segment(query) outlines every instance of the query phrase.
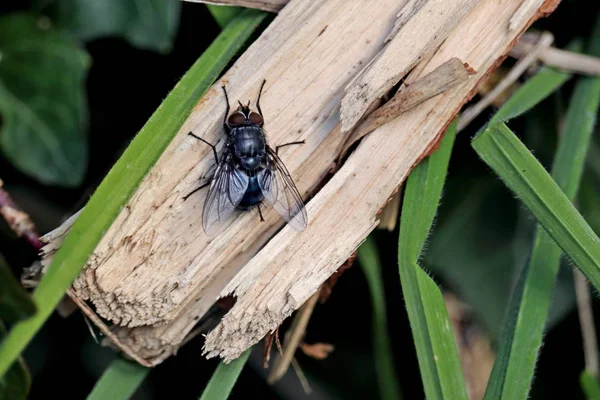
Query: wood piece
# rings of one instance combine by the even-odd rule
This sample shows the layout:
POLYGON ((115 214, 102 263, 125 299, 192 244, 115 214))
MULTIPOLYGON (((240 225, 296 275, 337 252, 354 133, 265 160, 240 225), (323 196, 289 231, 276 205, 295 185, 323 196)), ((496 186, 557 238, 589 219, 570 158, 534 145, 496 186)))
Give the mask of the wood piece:
POLYGON ((210 4, 224 6, 234 6, 260 9, 265 11, 276 12, 280 11, 288 2, 290 0, 184 0, 190 2, 194 2, 210 4))
POLYGON ((496 87, 487 94, 476 104, 466 109, 462 114, 458 123, 457 130, 460 132, 469 124, 484 110, 491 105, 495 98, 499 96, 515 82, 537 59, 542 49, 549 47, 552 43, 554 39, 553 35, 548 32, 544 32, 535 48, 525 57, 518 62, 496 87))
MULTIPOLYGON (((417 163, 434 149, 441 135, 461 107, 477 89, 476 83, 501 61, 518 37, 541 12, 534 12, 512 31, 508 29, 509 22, 522 4, 523 0, 485 0, 462 21, 443 43, 424 69, 421 76, 433 70, 451 57, 457 57, 466 62, 478 72, 474 78, 426 102, 377 129, 364 139, 342 167, 308 204, 308 212, 311 219, 306 231, 299 233, 286 226, 263 248, 223 290, 222 295, 235 295, 237 302, 216 328, 206 336, 205 352, 208 357, 221 356, 227 363, 276 327, 297 308, 301 306, 358 246, 377 224, 376 215, 417 163)), ((544 3, 544 13, 551 9, 544 3)))
POLYGON ((393 32, 393 37, 384 49, 351 82, 346 88, 341 105, 341 119, 343 132, 350 131, 365 113, 371 104, 387 92, 433 48, 438 47, 448 35, 472 9, 481 0, 409 0, 406 7, 402 9, 393 32))
POLYGON ((342 151, 342 155, 345 154, 351 145, 380 126, 392 120, 401 114, 467 80, 469 76, 476 73, 471 69, 467 68, 462 61, 455 57, 445 62, 433 71, 411 84, 403 86, 395 95, 393 98, 372 113, 352 131, 347 140, 342 151))
POLYGON ((265 114, 267 135, 272 144, 306 139, 306 145, 283 149, 281 156, 304 196, 313 191, 328 173, 344 138, 339 129, 339 102, 344 88, 352 77, 381 50, 398 13, 405 3, 394 0, 317 0, 311 1, 295 0, 290 2, 226 74, 201 100, 176 137, 147 176, 104 237, 73 286, 73 291, 80 300, 88 303, 101 317, 115 325, 110 328, 124 345, 139 356, 156 366, 172 353, 216 300, 224 287, 283 224, 281 218, 270 208, 265 214, 266 223, 257 224, 258 216, 252 212, 243 213, 223 232, 214 238, 205 237, 201 227, 201 213, 205 192, 200 192, 183 203, 182 196, 195 188, 212 163, 211 150, 186 136, 190 130, 220 147, 224 137, 221 126, 225 106, 220 85, 226 82, 232 101, 255 99, 262 78, 268 79, 262 98, 262 109, 265 114))
MULTIPOLYGON (((312 194, 326 177, 343 141, 338 110, 344 88, 357 72, 381 51, 401 9, 409 3, 392 0, 292 0, 219 82, 202 98, 180 131, 101 241, 71 291, 80 304, 116 325, 107 328, 99 317, 92 321, 105 329, 127 354, 147 365, 156 365, 174 353, 219 295, 234 291, 238 302, 216 329, 210 333, 206 348, 212 355, 221 354, 228 360, 278 326, 284 318, 301 305, 354 251, 377 223, 376 215, 416 163, 434 149, 443 129, 477 88, 472 80, 416 107, 373 132, 360 145, 331 181, 308 204, 309 228, 298 234, 286 226, 256 255, 283 223, 273 210, 265 214, 266 223, 257 224, 257 216, 250 212, 237 217, 225 232, 209 240, 202 232, 200 211, 204 200, 203 192, 184 203, 181 196, 193 189, 212 162, 211 151, 186 137, 189 130, 220 146, 223 138, 220 126, 224 105, 219 85, 227 83, 232 101, 253 99, 263 78, 268 80, 262 103, 268 137, 273 144, 305 138, 307 145, 284 149, 282 157, 303 195, 312 194)), ((474 80, 482 80, 539 12, 518 29, 508 33, 508 22, 523 0, 506 0, 499 7, 494 0, 484 0, 458 28, 405 79, 412 83, 452 57, 459 57, 479 71, 474 80)), ((545 12, 550 12, 556 1, 544 2, 545 12)), ((56 248, 60 235, 49 246, 56 248)))

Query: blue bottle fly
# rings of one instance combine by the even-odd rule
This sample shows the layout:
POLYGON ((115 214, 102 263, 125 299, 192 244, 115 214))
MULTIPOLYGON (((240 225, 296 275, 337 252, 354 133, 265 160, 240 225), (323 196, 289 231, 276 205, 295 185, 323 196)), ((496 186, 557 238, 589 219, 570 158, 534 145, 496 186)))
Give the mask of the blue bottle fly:
POLYGON ((228 221, 236 210, 247 210, 257 208, 262 221, 264 221, 260 206, 264 201, 270 205, 295 229, 300 231, 306 228, 308 219, 303 201, 287 169, 278 156, 278 151, 281 147, 305 143, 302 141, 292 142, 277 146, 274 150, 268 145, 264 129, 264 120, 260 105, 260 98, 266 81, 262 82, 256 104, 257 113, 250 109, 250 101, 246 106, 238 101, 239 107, 230 115, 229 101, 226 89, 222 86, 227 105, 223 125, 227 138, 223 149, 219 155, 214 145, 190 132, 189 135, 207 144, 212 148, 216 166, 214 175, 210 182, 201 186, 185 196, 184 200, 204 187, 209 186, 208 192, 203 209, 203 229, 209 235, 216 233, 224 223, 228 221))

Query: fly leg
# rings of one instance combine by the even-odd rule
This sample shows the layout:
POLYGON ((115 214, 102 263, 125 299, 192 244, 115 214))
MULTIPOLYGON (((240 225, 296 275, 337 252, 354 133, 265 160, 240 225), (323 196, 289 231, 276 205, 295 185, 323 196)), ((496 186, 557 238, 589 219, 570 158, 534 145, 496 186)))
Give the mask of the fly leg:
POLYGON ((276 146, 276 153, 278 156, 278 152, 280 148, 292 145, 296 145, 305 144, 305 141, 303 140, 301 141, 290 142, 282 145, 280 145, 276 146))
POLYGON ((217 151, 215 146, 207 141, 198 136, 197 136, 191 132, 190 132, 187 134, 203 142, 211 147, 212 149, 215 160, 216 165, 219 165, 219 163, 217 151))
MULTIPOLYGON (((210 146, 213 152, 213 157, 214 155, 216 165, 218 166, 219 164, 218 155, 215 146, 202 138, 197 136, 191 132, 187 134, 205 143, 210 146)), ((195 189, 191 192, 184 196, 183 199, 185 201, 193 194, 206 187, 210 184, 210 181, 206 183, 195 189)))
POLYGON ((197 192, 206 187, 211 183, 209 182, 205 182, 207 183, 203 184, 199 187, 195 189, 194 190, 183 197, 183 201, 185 201, 192 195, 197 192))
POLYGON ((261 222, 265 222, 264 218, 263 217, 260 205, 260 203, 257 204, 258 211, 261 221, 261 222))

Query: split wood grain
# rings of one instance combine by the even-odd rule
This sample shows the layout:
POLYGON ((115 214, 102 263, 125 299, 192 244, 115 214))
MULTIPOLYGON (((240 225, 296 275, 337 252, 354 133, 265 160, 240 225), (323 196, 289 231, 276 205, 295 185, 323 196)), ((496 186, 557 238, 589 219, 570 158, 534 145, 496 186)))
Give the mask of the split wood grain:
POLYGON ((122 342, 143 358, 157 364, 172 353, 203 315, 214 303, 225 286, 284 223, 272 209, 265 213, 266 223, 258 223, 257 213, 241 213, 226 231, 210 239, 202 232, 201 213, 205 190, 183 202, 182 197, 201 183, 199 179, 211 167, 212 155, 209 148, 186 136, 190 130, 220 147, 224 138, 221 126, 225 105, 220 85, 226 82, 232 101, 255 99, 262 79, 267 79, 262 101, 268 139, 272 145, 297 140, 307 140, 305 145, 284 149, 281 156, 304 196, 311 192, 328 173, 344 138, 339 128, 339 104, 343 89, 359 70, 383 48, 385 39, 393 27, 396 16, 405 3, 394 0, 293 0, 283 9, 271 24, 225 75, 204 97, 108 231, 73 286, 73 292, 82 300, 91 302, 99 316, 117 325, 112 328, 122 342))
POLYGON ((467 80, 469 76, 475 74, 473 70, 464 65, 462 61, 455 57, 444 63, 428 74, 419 79, 415 82, 404 86, 395 94, 393 98, 370 114, 350 133, 342 151, 342 155, 345 154, 351 145, 380 126, 388 122, 397 117, 401 114, 467 80))
MULTIPOLYGON (((275 328, 296 309, 300 307, 361 243, 377 224, 377 214, 415 165, 434 148, 442 133, 467 99, 475 92, 477 82, 504 57, 518 37, 540 13, 534 9, 528 18, 519 18, 521 25, 509 30, 509 23, 524 2, 520 0, 486 0, 476 7, 449 36, 421 72, 425 75, 452 57, 458 57, 478 71, 475 78, 420 105, 377 129, 364 139, 342 167, 308 205, 311 222, 304 232, 298 233, 285 226, 244 268, 223 291, 222 295, 234 295, 238 301, 215 329, 206 336, 205 352, 208 357, 220 356, 228 363, 275 328)), ((544 10, 550 11, 549 3, 543 3, 544 10)))
MULTIPOLYGON (((309 227, 300 234, 286 226, 263 248, 283 223, 276 213, 268 211, 265 223, 257 224, 258 217, 250 212, 239 215, 224 233, 210 240, 201 229, 201 212, 205 191, 183 202, 182 197, 199 184, 197 179, 208 171, 212 162, 211 150, 187 137, 188 130, 222 147, 223 137, 220 124, 225 107, 219 86, 226 82, 232 101, 254 99, 262 78, 268 79, 262 102, 268 138, 272 144, 304 139, 307 145, 284 149, 282 157, 304 196, 312 194, 329 171, 346 136, 341 130, 339 109, 343 91, 353 77, 381 52, 402 8, 413 2, 389 0, 292 0, 216 85, 201 100, 175 138, 104 237, 70 292, 79 300, 91 305, 99 316, 115 324, 110 328, 122 349, 149 365, 156 365, 175 352, 198 321, 221 294, 233 293, 239 298, 233 309, 207 338, 206 352, 230 360, 270 331, 304 302, 344 262, 377 224, 377 214, 414 165, 434 148, 443 130, 475 88, 475 81, 482 79, 539 13, 533 14, 519 28, 509 32, 508 22, 524 0, 504 1, 501 8, 494 0, 483 0, 433 54, 430 50, 406 81, 413 82, 454 56, 466 61, 478 71, 474 79, 420 105, 370 134, 326 186, 308 203, 309 227)), ((558 1, 548 1, 542 5, 548 13, 558 1)))
POLYGON ((382 52, 357 75, 346 88, 341 104, 341 111, 342 131, 350 131, 369 108, 371 104, 388 92, 411 69, 432 49, 438 47, 480 0, 410 0, 406 7, 401 10, 389 43, 382 52))

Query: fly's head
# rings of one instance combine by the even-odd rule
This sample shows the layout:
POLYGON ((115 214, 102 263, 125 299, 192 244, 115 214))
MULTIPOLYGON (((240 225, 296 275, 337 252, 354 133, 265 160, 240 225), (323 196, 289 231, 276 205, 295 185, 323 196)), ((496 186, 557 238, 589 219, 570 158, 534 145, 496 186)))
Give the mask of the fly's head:
POLYGON ((250 109, 250 101, 245 105, 238 101, 239 107, 227 118, 227 125, 231 128, 239 127, 243 126, 254 125, 262 127, 264 123, 262 116, 258 113, 250 109))

